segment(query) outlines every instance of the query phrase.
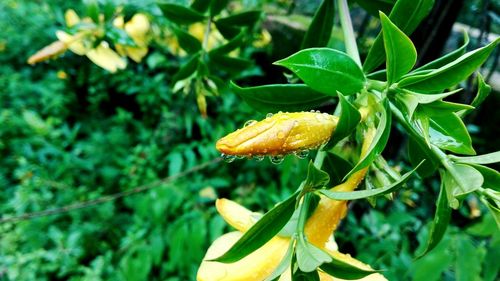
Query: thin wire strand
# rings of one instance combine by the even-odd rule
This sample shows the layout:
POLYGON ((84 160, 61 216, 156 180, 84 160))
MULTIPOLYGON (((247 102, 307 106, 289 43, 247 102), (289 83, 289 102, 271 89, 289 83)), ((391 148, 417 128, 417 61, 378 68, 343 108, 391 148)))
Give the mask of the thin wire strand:
POLYGON ((213 164, 220 162, 222 158, 216 158, 212 160, 193 167, 192 168, 179 173, 144 185, 138 186, 132 189, 128 190, 86 201, 79 202, 60 207, 34 212, 26 213, 18 216, 6 217, 0 218, 0 224, 11 222, 17 222, 30 219, 66 213, 72 211, 94 206, 121 198, 156 188, 166 183, 171 182, 195 172, 202 170, 213 164))

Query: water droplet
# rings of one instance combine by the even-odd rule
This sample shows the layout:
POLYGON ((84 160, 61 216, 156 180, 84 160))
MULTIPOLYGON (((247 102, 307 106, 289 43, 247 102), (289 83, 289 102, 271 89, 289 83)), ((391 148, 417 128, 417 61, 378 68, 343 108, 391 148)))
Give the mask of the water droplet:
POLYGON ((265 157, 262 155, 256 155, 253 157, 256 161, 260 161, 259 162, 263 160, 265 157))
POLYGON ((245 122, 243 126, 244 127, 246 127, 254 124, 258 122, 255 120, 249 120, 245 122))
POLYGON ((284 156, 282 155, 272 155, 274 156, 270 156, 269 158, 271 162, 271 163, 275 164, 279 164, 283 162, 284 158, 284 156))
POLYGON ((315 113, 315 110, 310 110, 311 113, 315 113))
POLYGON ((296 156, 297 157, 300 159, 302 159, 306 158, 309 154, 309 150, 302 150, 298 151, 294 152, 294 153, 296 156))
POLYGON ((245 157, 245 155, 237 155, 236 158, 239 159, 244 159, 245 157))
POLYGON ((236 156, 232 155, 221 154, 221 158, 226 162, 229 163, 233 162, 236 158, 236 156))
POLYGON ((283 139, 285 136, 285 132, 281 131, 280 130, 277 134, 277 138, 279 139, 283 139))
POLYGON ((266 116, 266 118, 269 118, 273 116, 273 113, 267 113, 266 116))

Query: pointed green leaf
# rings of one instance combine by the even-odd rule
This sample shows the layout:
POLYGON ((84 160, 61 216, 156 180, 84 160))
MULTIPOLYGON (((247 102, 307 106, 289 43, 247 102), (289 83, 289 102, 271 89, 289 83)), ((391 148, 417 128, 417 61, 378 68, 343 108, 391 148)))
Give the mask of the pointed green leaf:
POLYGON ((299 192, 296 192, 286 200, 280 203, 268 212, 259 220, 225 253, 221 256, 213 260, 224 263, 231 263, 239 260, 261 247, 271 239, 283 228, 290 218, 295 210, 296 198, 299 192))
MULTIPOLYGON (((413 32, 424 18, 428 15, 432 8, 435 0, 398 0, 391 11, 389 18, 396 26, 406 34, 409 35, 413 32)), ((363 69, 365 73, 369 73, 373 71, 385 61, 385 53, 383 40, 383 36, 379 33, 368 53, 363 65, 363 69)))
POLYGON ((260 86, 243 88, 231 82, 231 89, 253 108, 262 112, 295 111, 305 111, 313 109, 331 99, 332 98, 313 90, 305 84, 275 84, 260 86))
POLYGON ((222 69, 233 74, 235 74, 244 70, 253 65, 253 61, 246 59, 234 57, 231 57, 227 55, 216 54, 210 53, 209 55, 211 64, 210 62, 209 66, 218 69, 222 69))
POLYGON ((181 24, 189 24, 201 21, 205 19, 204 15, 193 9, 180 5, 160 1, 158 4, 164 16, 174 23, 181 24))
MULTIPOLYGON (((213 17, 219 14, 227 5, 229 1, 230 0, 211 0, 210 3, 210 15, 213 17)), ((206 1, 208 0, 204 0, 202 1, 206 1)))
POLYGON ((481 196, 480 199, 488 208, 488 209, 495 220, 495 221, 497 225, 498 229, 500 229, 500 208, 494 205, 485 198, 486 197, 481 196))
POLYGON ((470 136, 462 120, 453 112, 449 112, 446 114, 437 114, 430 117, 429 122, 429 132, 430 142, 438 147, 455 153, 469 155, 475 154, 470 136))
POLYGON ((317 168, 312 161, 310 161, 308 167, 307 177, 306 178, 303 189, 307 191, 307 190, 321 188, 325 186, 330 180, 328 173, 317 168))
POLYGON ((202 13, 206 12, 208 8, 211 3, 211 1, 203 0, 194 0, 191 5, 191 8, 201 13, 202 13))
POLYGON ((354 166, 349 162, 343 158, 336 154, 328 151, 323 163, 323 169, 329 174, 330 180, 327 186, 333 186, 337 185, 341 183, 343 179, 354 166))
POLYGON ((386 56, 386 60, 387 78, 388 84, 398 81, 402 76, 406 74, 412 69, 416 62, 417 56, 416 50, 412 42, 404 32, 402 31, 394 24, 390 20, 383 12, 380 12, 380 17, 382 25, 383 38, 386 56))
POLYGON ((260 18, 262 13, 260 12, 262 11, 248 11, 237 14, 232 15, 224 18, 221 18, 215 22, 220 26, 235 27, 246 27, 244 26, 250 27, 254 25, 260 18))
POLYGON ((379 122, 377 126, 375 135, 365 155, 346 176, 346 178, 358 171, 368 166, 381 154, 385 147, 387 143, 391 129, 391 112, 388 100, 386 98, 381 102, 382 106, 380 112, 380 117, 379 122))
POLYGON ((225 44, 213 49, 208 53, 212 54, 226 54, 238 48, 244 44, 245 43, 246 35, 246 31, 243 30, 236 36, 230 40, 225 44))
POLYGON ((440 170, 441 180, 441 185, 439 194, 436 203, 436 209, 433 221, 431 226, 427 243, 425 250, 420 254, 418 256, 419 258, 423 256, 434 248, 440 242, 444 235, 448 226, 451 216, 451 212, 452 210, 449 205, 447 194, 445 186, 444 174, 445 172, 440 170))
POLYGON ((491 164, 500 162, 500 151, 496 151, 496 152, 489 153, 487 154, 474 156, 466 157, 460 157, 458 156, 450 155, 450 158, 457 162, 463 163, 478 164, 491 164))
POLYGON ((197 52, 201 50, 202 46, 200 41, 187 32, 179 28, 172 27, 175 34, 178 39, 179 45, 182 49, 184 49, 187 53, 192 54, 197 52))
POLYGON ((486 46, 467 53, 455 60, 445 65, 426 74, 418 75, 412 75, 405 78, 398 82, 398 87, 399 87, 422 93, 429 92, 438 92, 456 85, 460 82, 464 80, 474 72, 479 67, 483 64, 500 41, 500 37, 494 41, 486 46))
POLYGON ((199 53, 192 56, 179 70, 172 78, 172 84, 174 84, 178 81, 187 78, 193 74, 196 70, 198 66, 199 62, 200 55, 199 53))
POLYGON ((433 94, 421 94, 409 91, 404 90, 402 93, 411 95, 415 97, 420 104, 428 104, 437 101, 439 101, 446 97, 450 96, 459 92, 463 90, 460 88, 453 91, 441 93, 433 94))
POLYGON ((338 91, 349 96, 359 91, 364 87, 366 80, 362 71, 355 61, 350 58, 347 54, 339 51, 327 48, 312 48, 300 51, 282 60, 276 62, 274 64, 283 66, 291 70, 311 88, 327 95, 336 96, 338 91))
POLYGON ((497 171, 488 167, 480 165, 474 164, 470 164, 470 166, 474 168, 480 172, 484 179, 484 181, 482 187, 484 188, 488 188, 496 191, 500 191, 500 173, 497 171))
POLYGON ((320 6, 316 12, 308 29, 304 37, 301 45, 301 49, 316 47, 326 47, 331 36, 333 26, 335 11, 334 4, 334 0, 323 0, 320 6))
POLYGON ((326 145, 324 149, 327 150, 334 147, 338 142, 350 135, 355 130, 361 119, 361 116, 359 112, 342 94, 338 93, 341 109, 339 121, 336 128, 331 137, 329 141, 326 145))
POLYGON ((467 33, 468 32, 464 32, 464 41, 463 45, 459 48, 439 58, 420 67, 416 69, 415 70, 414 72, 426 70, 430 70, 439 68, 453 61, 454 61, 464 54, 465 54, 467 47, 469 43, 469 37, 467 33))
MULTIPOLYGON (((490 85, 486 84, 482 76, 478 71, 477 76, 477 84, 478 90, 476 95, 474 99, 471 104, 472 107, 476 108, 480 106, 489 95, 492 89, 490 85)), ((466 115, 472 111, 472 109, 467 109, 469 110, 465 110, 458 112, 459 117, 463 118, 466 115)))
POLYGON ((389 185, 384 187, 366 190, 362 190, 347 192, 342 192, 326 190, 320 190, 319 192, 333 200, 354 200, 376 196, 387 194, 394 192, 403 187, 406 182, 409 178, 412 173, 418 168, 420 164, 411 171, 405 174, 397 181, 389 185))
POLYGON ((357 267, 338 258, 334 256, 331 256, 332 260, 331 262, 322 264, 320 267, 321 270, 334 277, 344 280, 355 280, 362 279, 367 276, 374 273, 379 272, 376 270, 368 270, 357 267))

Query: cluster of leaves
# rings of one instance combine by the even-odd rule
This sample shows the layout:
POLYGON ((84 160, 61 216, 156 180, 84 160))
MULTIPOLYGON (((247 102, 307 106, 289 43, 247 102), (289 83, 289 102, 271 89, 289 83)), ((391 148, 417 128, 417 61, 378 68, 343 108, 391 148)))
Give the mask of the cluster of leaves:
MULTIPOLYGON (((441 185, 436 202, 436 212, 422 256, 436 247, 442 238, 449 223, 452 209, 457 209, 466 197, 473 194, 483 202, 500 228, 500 173, 484 165, 500 162, 500 152, 476 156, 460 156, 475 155, 470 136, 462 120, 464 116, 484 101, 491 89, 484 81, 481 75, 477 75, 478 93, 471 105, 448 102, 442 99, 460 91, 453 89, 477 70, 485 61, 499 43, 500 38, 481 48, 466 52, 468 42, 467 35, 463 47, 416 69, 417 53, 412 41, 408 37, 431 10, 434 0, 415 1, 411 0, 385 1, 359 1, 360 5, 390 12, 389 16, 380 10, 379 15, 382 27, 361 67, 353 46, 354 36, 345 38, 348 54, 334 49, 324 48, 330 37, 334 12, 333 1, 323 0, 304 38, 302 47, 317 47, 305 49, 275 63, 293 72, 305 84, 289 84, 269 85, 243 88, 233 85, 234 91, 257 110, 274 111, 294 111, 314 109, 333 99, 339 98, 340 120, 332 139, 324 148, 328 165, 321 170, 321 164, 310 165, 308 175, 300 187, 298 192, 272 209, 263 217, 230 249, 215 261, 234 262, 254 251, 278 233, 289 221, 298 205, 300 215, 295 233, 296 242, 292 239, 291 250, 283 262, 292 265, 292 280, 317 280, 316 267, 338 278, 346 278, 342 274, 348 271, 350 278, 367 275, 372 272, 361 273, 354 267, 348 267, 306 241, 303 231, 306 216, 315 206, 312 199, 320 193, 334 200, 352 200, 366 198, 374 203, 375 197, 389 194, 401 188, 415 170, 422 178, 440 171, 441 185), (389 167, 381 154, 386 146, 394 118, 409 137, 409 160, 414 169, 402 176, 389 167), (325 189, 332 186, 333 179, 344 179, 365 168, 369 168, 370 173, 365 181, 366 190, 347 192, 336 192, 325 189), (371 143, 366 152, 358 157, 353 157, 370 131, 374 132, 371 143), (362 120, 359 109, 367 111, 367 116, 362 120), (385 69, 375 71, 385 60, 385 69)), ((346 1, 338 1, 342 28, 348 28, 349 22, 341 19, 345 16, 346 1)))

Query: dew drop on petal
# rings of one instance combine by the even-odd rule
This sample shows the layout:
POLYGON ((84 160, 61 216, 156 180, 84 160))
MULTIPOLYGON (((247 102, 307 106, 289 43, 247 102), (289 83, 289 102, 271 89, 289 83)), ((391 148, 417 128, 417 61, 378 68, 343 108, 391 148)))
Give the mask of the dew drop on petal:
POLYGON ((236 156, 232 155, 221 154, 221 158, 226 162, 229 163, 233 162, 236 158, 236 156))
POLYGON ((285 137, 285 133, 283 131, 279 131, 277 134, 277 138, 279 139, 283 139, 285 137))
POLYGON ((284 156, 282 155, 272 155, 274 156, 270 156, 269 158, 271 162, 271 163, 275 164, 279 164, 283 162, 284 158, 284 156))
POLYGON ((263 155, 256 155, 252 157, 255 159, 255 160, 260 162, 261 161, 265 158, 263 155))
POLYGON ((267 113, 266 116, 266 118, 269 118, 273 116, 273 113, 267 113))
POLYGON ((249 120, 245 122, 243 126, 244 127, 246 127, 254 124, 258 122, 255 120, 249 120))
POLYGON ((300 159, 302 159, 306 158, 309 154, 309 150, 305 149, 307 150, 300 150, 293 153, 300 159))

